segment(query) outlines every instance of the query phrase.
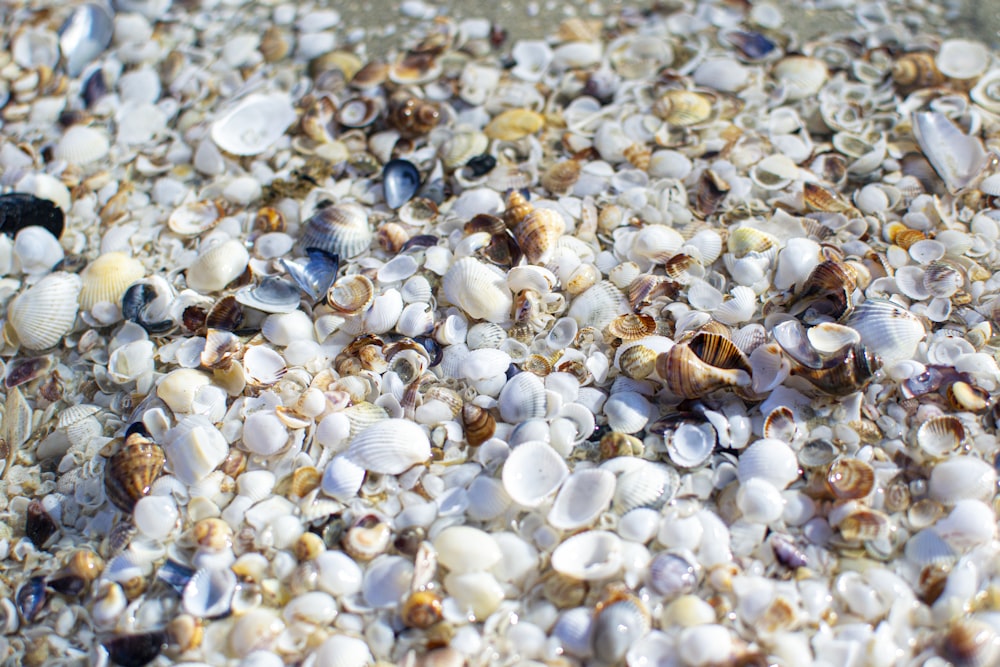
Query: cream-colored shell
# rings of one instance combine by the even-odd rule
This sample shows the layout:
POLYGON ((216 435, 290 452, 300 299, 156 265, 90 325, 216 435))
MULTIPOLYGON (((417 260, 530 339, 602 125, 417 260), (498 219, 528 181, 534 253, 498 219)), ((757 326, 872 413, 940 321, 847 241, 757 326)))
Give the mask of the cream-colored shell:
POLYGON ((210 292, 222 290, 228 284, 241 275, 249 263, 249 254, 242 242, 235 240, 229 240, 204 250, 187 269, 186 278, 189 287, 200 292, 210 292))
POLYGON ((49 348, 57 344, 73 327, 79 307, 81 280, 77 275, 57 271, 45 277, 36 284, 20 294, 10 302, 7 313, 7 320, 21 345, 27 349, 40 350, 49 348))
POLYGON ((448 301, 458 306, 471 317, 497 323, 510 319, 513 302, 510 291, 507 287, 505 275, 497 269, 470 257, 465 257, 455 262, 445 275, 442 282, 444 294, 448 301))
POLYGON ((100 256, 85 267, 81 274, 82 286, 80 294, 80 307, 84 310, 90 310, 97 304, 103 302, 119 304, 129 286, 145 276, 145 268, 140 261, 123 252, 109 252, 100 256))

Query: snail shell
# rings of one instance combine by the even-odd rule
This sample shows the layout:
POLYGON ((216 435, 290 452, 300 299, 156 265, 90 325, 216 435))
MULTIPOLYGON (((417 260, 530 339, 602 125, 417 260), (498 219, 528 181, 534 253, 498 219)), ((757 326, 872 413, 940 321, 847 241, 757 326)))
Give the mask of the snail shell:
POLYGON ((127 438, 124 447, 108 459, 105 468, 104 484, 107 497, 116 507, 127 513, 131 513, 138 499, 149 494, 153 483, 159 476, 165 464, 165 457, 161 447, 140 434, 132 434, 127 438))
POLYGON ((402 605, 401 616, 405 626, 421 629, 427 629, 441 620, 443 613, 443 607, 441 597, 433 590, 423 590, 411 593, 402 605))
POLYGON ((726 387, 749 387, 751 367, 745 355, 728 339, 718 334, 700 333, 686 343, 678 344, 656 358, 656 370, 670 391, 685 398, 698 398, 726 387))
POLYGON ((536 209, 526 215, 514 230, 514 235, 522 252, 530 264, 543 264, 549 261, 559 238, 565 232, 566 226, 562 216, 559 212, 552 209, 536 209))
POLYGON ((496 428, 495 418, 485 409, 472 403, 466 403, 462 408, 461 415, 467 441, 472 446, 478 446, 493 436, 496 428))
POLYGON ((427 133, 437 126, 441 118, 441 113, 437 104, 426 100, 412 97, 395 100, 390 106, 388 121, 391 127, 399 131, 403 137, 416 137, 427 133))
POLYGON ((912 52, 901 55, 892 65, 891 76, 894 83, 901 89, 905 91, 939 86, 945 82, 946 78, 938 68, 933 54, 929 52, 912 52))
POLYGON ((882 365, 881 359, 861 343, 848 348, 842 353, 825 360, 820 368, 811 368, 796 362, 792 363, 790 374, 805 378, 818 389, 833 395, 844 396, 860 389, 867 385, 882 365))

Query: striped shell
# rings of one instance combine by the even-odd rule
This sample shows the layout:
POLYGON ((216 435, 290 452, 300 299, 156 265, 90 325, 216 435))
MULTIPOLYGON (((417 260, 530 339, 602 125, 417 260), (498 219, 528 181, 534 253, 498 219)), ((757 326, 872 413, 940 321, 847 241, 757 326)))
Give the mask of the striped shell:
POLYGON ((42 350, 54 346, 73 328, 79 307, 79 297, 82 283, 78 275, 61 272, 57 272, 49 275, 14 298, 8 306, 7 321, 23 347, 34 350, 42 350))
POLYGON ((404 419, 391 418, 376 422, 363 430, 352 440, 346 454, 352 461, 369 471, 381 474, 400 474, 413 466, 427 461, 431 454, 429 441, 425 432, 419 425, 404 419))
POLYGON ((519 246, 530 264, 543 264, 549 261, 559 238, 565 231, 566 227, 562 215, 557 211, 545 208, 532 210, 514 229, 514 234, 519 246))
POLYGON ((656 369, 670 391, 685 398, 698 398, 726 387, 747 387, 750 383, 750 365, 745 356, 732 342, 720 335, 701 333, 688 342, 676 345, 656 359, 656 369))
POLYGON ((359 255, 369 247, 374 236, 374 232, 369 222, 367 214, 362 206, 352 201, 325 207, 315 212, 304 224, 304 230, 298 244, 303 248, 316 247, 342 258, 350 258, 359 255))
POLYGON ((100 256, 85 267, 81 274, 82 285, 79 299, 81 309, 90 310, 97 304, 103 302, 119 304, 129 286, 145 276, 145 268, 140 261, 122 252, 109 252, 100 256))
POLYGON ((107 497, 119 509, 130 514, 139 498, 149 494, 153 483, 159 476, 165 464, 165 458, 162 448, 148 439, 136 434, 128 437, 123 448, 110 457, 105 466, 104 484, 107 497))

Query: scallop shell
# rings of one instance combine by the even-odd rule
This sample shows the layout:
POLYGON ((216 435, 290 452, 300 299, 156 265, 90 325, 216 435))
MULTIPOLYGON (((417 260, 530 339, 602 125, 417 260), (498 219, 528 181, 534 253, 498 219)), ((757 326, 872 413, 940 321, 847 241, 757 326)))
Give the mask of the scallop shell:
POLYGON ((513 501, 525 507, 537 507, 559 488, 569 475, 569 470, 564 460, 548 443, 535 440, 530 440, 519 445, 513 449, 504 463, 501 477, 505 491, 513 501))
POLYGON ((334 282, 327 296, 330 306, 339 312, 347 314, 356 314, 364 311, 374 302, 376 290, 374 285, 368 277, 361 274, 354 274, 341 277, 334 282))
POLYGON ((550 260, 558 240, 566 230, 564 218, 557 210, 545 208, 534 210, 527 214, 514 230, 514 234, 519 246, 530 264, 544 264, 550 260))
POLYGON ((456 261, 443 277, 442 286, 445 297, 448 301, 460 307, 471 317, 497 323, 510 320, 513 303, 512 295, 507 287, 505 274, 497 269, 471 257, 466 257, 456 261))
POLYGON ((935 458, 941 458, 949 455, 960 447, 965 438, 965 429, 958 418, 948 415, 943 415, 927 420, 920 425, 916 432, 916 441, 921 450, 935 458))
POLYGON ((303 231, 298 244, 305 249, 312 247, 324 250, 343 259, 355 257, 368 249, 374 236, 374 232, 369 222, 367 213, 362 206, 354 202, 345 202, 324 207, 317 211, 305 221, 303 231))
POLYGON ((42 350, 54 346, 73 328, 79 307, 79 297, 83 283, 78 275, 61 272, 56 272, 44 277, 37 283, 18 295, 10 302, 7 312, 7 321, 23 347, 34 350, 42 350))
POLYGON ((650 335, 656 332, 657 325, 654 318, 645 314, 626 313, 615 318, 607 325, 607 330, 609 334, 615 337, 620 338, 624 341, 636 340, 650 335))
POLYGON ((143 278, 146 270, 141 262, 122 252, 109 252, 100 256, 86 266, 81 274, 81 289, 79 299, 81 309, 90 311, 97 303, 105 302, 119 304, 126 291, 131 284, 143 278))
POLYGON ((503 141, 515 141, 521 139, 537 132, 544 126, 545 120, 542 115, 529 109, 518 108, 505 110, 491 120, 484 129, 483 132, 488 138, 503 141))
POLYGON ((149 494, 153 483, 159 476, 165 464, 164 452, 161 447, 147 438, 135 434, 126 439, 125 446, 109 458, 105 465, 104 485, 107 497, 114 505, 124 512, 131 513, 138 499, 149 494))
POLYGON ((109 153, 110 143, 106 132, 100 129, 79 125, 74 125, 65 131, 53 149, 53 157, 57 160, 62 160, 74 165, 87 165, 103 159, 109 153))
POLYGON ((886 363, 912 358, 920 342, 924 339, 926 332, 922 322, 914 315, 902 307, 890 301, 879 299, 868 299, 854 310, 847 319, 846 324, 858 332, 864 345, 886 363))
POLYGON ((430 458, 430 444, 426 433, 420 426, 408 420, 391 418, 376 422, 358 433, 351 441, 346 454, 352 461, 369 471, 382 474, 400 474, 415 465, 421 464, 430 458))
POLYGON ((486 152, 489 144, 489 139, 481 132, 473 130, 457 131, 448 139, 442 143, 438 150, 438 155, 446 167, 450 169, 456 169, 466 164, 471 159, 486 152))
POLYGON ((544 385, 541 379, 531 373, 522 372, 509 379, 501 391, 498 398, 498 405, 503 421, 514 424, 545 417, 547 410, 547 397, 544 385))
POLYGON ((270 94, 253 94, 248 96, 235 107, 212 124, 211 138, 219 148, 234 155, 246 156, 260 154, 278 142, 287 128, 298 119, 291 99, 287 94, 279 93, 270 94))
POLYGON ((676 470, 663 464, 635 458, 627 458, 607 460, 601 467, 613 471, 617 469, 622 471, 618 478, 613 503, 614 510, 621 515, 639 507, 650 507, 657 510, 673 498, 680 485, 680 478, 676 470))
POLYGON ((630 434, 639 432, 649 421, 654 408, 645 397, 636 392, 625 391, 613 393, 604 404, 603 412, 612 431, 630 434))
POLYGON ((570 578, 585 581, 596 581, 613 577, 621 571, 624 563, 623 544, 620 538, 612 532, 600 530, 591 530, 573 536, 561 543, 553 552, 551 558, 551 566, 557 572, 570 578))
POLYGON ((793 101, 801 100, 816 95, 828 78, 828 70, 826 65, 821 59, 805 56, 786 56, 775 65, 772 71, 773 78, 785 87, 788 100, 793 101))
POLYGON ((559 530, 575 530, 592 524, 609 506, 614 494, 616 480, 614 474, 606 470, 594 469, 576 471, 565 480, 547 516, 548 523, 559 530))

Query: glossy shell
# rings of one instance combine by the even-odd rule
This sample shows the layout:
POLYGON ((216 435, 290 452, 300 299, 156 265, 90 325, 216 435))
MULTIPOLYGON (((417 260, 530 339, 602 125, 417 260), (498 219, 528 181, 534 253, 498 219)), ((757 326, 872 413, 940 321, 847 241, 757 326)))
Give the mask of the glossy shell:
POLYGON ((137 501, 150 493, 153 482, 158 478, 163 469, 165 462, 164 452, 160 446, 145 438, 133 435, 126 442, 122 449, 110 457, 105 465, 104 486, 108 499, 119 509, 127 513, 131 513, 137 501))
POLYGON ((374 236, 367 214, 361 206, 352 201, 323 207, 306 220, 299 243, 302 248, 318 248, 338 257, 345 259, 357 256, 368 248, 374 236))
POLYGON ((79 297, 83 283, 78 275, 57 272, 47 276, 17 296, 10 302, 7 312, 7 320, 21 345, 31 350, 41 350, 55 346, 73 328, 79 307, 79 297))
POLYGON ((297 118, 291 100, 287 95, 279 93, 270 94, 253 94, 247 97, 235 107, 212 124, 211 137, 219 148, 234 155, 254 155, 264 152, 275 144, 283 136, 284 132, 297 118))

